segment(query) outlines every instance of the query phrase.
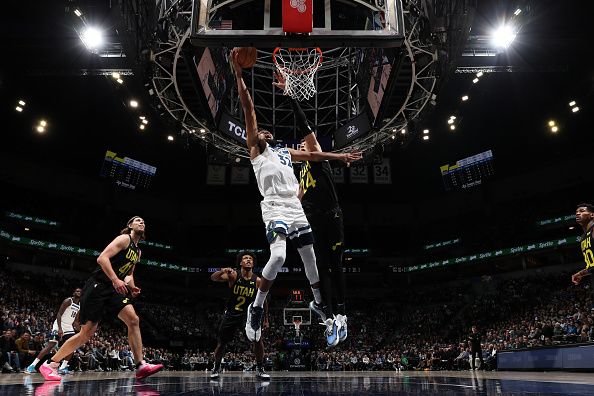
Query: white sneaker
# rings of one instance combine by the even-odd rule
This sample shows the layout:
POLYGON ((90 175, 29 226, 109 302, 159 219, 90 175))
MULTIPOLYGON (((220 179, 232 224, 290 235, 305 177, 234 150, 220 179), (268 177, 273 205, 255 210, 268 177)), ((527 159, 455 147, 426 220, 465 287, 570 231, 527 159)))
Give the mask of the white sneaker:
POLYGON ((252 302, 248 307, 245 328, 246 335, 249 340, 253 342, 258 342, 261 337, 261 325, 263 313, 263 307, 254 307, 252 302))
POLYGON ((326 337, 327 345, 332 347, 337 345, 339 342, 339 334, 341 323, 335 318, 329 318, 320 324, 327 326, 324 334, 326 337))

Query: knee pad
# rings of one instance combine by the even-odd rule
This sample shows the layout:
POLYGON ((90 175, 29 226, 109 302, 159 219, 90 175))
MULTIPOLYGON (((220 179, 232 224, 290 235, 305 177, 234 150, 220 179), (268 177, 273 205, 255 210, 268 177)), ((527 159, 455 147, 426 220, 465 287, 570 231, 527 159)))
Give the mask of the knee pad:
POLYGON ((277 238, 271 243, 270 248, 270 257, 264 268, 262 272, 262 276, 266 279, 271 281, 275 279, 278 273, 284 264, 286 257, 286 238, 282 236, 277 236, 277 238))

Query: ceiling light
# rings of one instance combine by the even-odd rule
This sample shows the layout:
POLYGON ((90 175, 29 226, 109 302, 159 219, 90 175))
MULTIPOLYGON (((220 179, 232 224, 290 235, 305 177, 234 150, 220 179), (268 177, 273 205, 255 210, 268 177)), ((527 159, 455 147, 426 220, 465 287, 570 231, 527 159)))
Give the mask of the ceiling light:
POLYGON ((16 106, 15 110, 18 112, 22 112, 23 110, 23 108, 19 106, 16 106))
POLYGON ((80 37, 84 45, 90 50, 96 50, 100 48, 103 44, 103 36, 102 31, 94 27, 86 27, 83 31, 80 37))
POLYGON ((167 137, 168 141, 173 141, 174 139, 172 135, 170 135, 167 137))
POLYGON ((576 113, 577 112, 579 111, 579 107, 577 106, 576 106, 572 108, 572 112, 576 113))
POLYGON ((40 126, 37 126, 36 130, 38 131, 36 132, 42 133, 46 130, 45 129, 43 126, 39 125, 40 126))
POLYGON ((117 80, 118 79, 120 79, 120 74, 117 72, 113 72, 112 75, 113 78, 117 80))
POLYGON ((142 120, 142 124, 146 124, 144 125, 148 124, 148 120, 144 119, 142 120))
POLYGON ((423 140, 429 140, 429 136, 428 135, 424 135, 423 138, 423 140))
POLYGON ((505 49, 509 47, 514 40, 517 34, 513 28, 509 25, 501 25, 492 35, 492 43, 497 47, 505 49))
POLYGON ((402 135, 406 134, 406 129, 402 129, 400 132, 402 133, 400 134, 404 134, 402 135))
POLYGON ((18 104, 21 106, 25 106, 26 104, 23 100, 19 100, 18 104))
POLYGON ((74 13, 77 17, 81 17, 82 16, 82 12, 78 9, 76 9, 75 8, 74 13))
POLYGON ((120 78, 116 80, 119 84, 123 84, 123 80, 120 78))
POLYGON ((206 133, 206 130, 202 128, 200 130, 201 135, 202 134, 206 133))
POLYGON ((548 125, 551 127, 555 126, 555 122, 554 120, 550 120, 549 122, 548 120, 548 125))
POLYGON ((27 227, 24 228, 25 231, 29 231, 30 229, 27 227))
POLYGON ((455 120, 457 117, 453 115, 449 117, 451 118, 449 119, 455 120))
POLYGON ((143 130, 145 129, 145 125, 144 124, 140 124, 139 127, 142 131, 143 130))
POLYGON ((139 119, 143 120, 147 117, 144 116, 139 116, 139 119))
POLYGON ((450 129, 453 130, 457 129, 456 128, 456 126, 454 125, 450 125, 450 129))
POLYGON ((395 140, 396 139, 396 135, 394 134, 391 136, 392 140, 395 140))
POLYGON ((41 124, 39 125, 43 127, 47 126, 47 122, 45 120, 41 120, 39 124, 41 124))
POLYGON ((446 122, 451 125, 452 124, 454 123, 454 119, 451 119, 451 118, 446 122))
POLYGON ((554 133, 558 132, 558 126, 553 126, 552 128, 551 126, 551 131, 554 133))
POLYGON ((476 77, 480 77, 479 78, 483 76, 483 72, 481 71, 480 71, 476 73, 476 77))
MULTIPOLYGON (((571 101, 570 103, 569 101, 569 106, 572 107, 576 105, 576 101, 571 101)), ((21 104, 21 102, 18 103, 21 104)), ((23 104, 24 106, 24 103, 23 104)))
POLYGON ((424 129, 423 131, 423 135, 424 133, 425 135, 429 133, 429 129, 424 129))
POLYGON ((479 78, 477 77, 473 79, 472 82, 476 84, 477 82, 478 84, 479 78))
POLYGON ((523 11, 519 8, 515 10, 514 15, 517 16, 523 11))
POLYGON ((467 101, 469 98, 469 96, 467 95, 463 95, 465 96, 462 96, 461 100, 463 101, 467 101))
POLYGON ((136 100, 130 100, 129 103, 130 107, 135 108, 137 108, 139 104, 138 103, 136 100))

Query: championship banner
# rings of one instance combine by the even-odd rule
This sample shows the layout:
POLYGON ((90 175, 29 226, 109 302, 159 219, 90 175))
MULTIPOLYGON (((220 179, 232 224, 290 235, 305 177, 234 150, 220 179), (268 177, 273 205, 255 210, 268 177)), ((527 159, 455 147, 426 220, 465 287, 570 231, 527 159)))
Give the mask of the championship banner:
POLYGON ((288 33, 311 33, 313 29, 313 0, 283 0, 282 7, 283 32, 288 33))
POLYGON ((244 185, 249 184, 249 180, 250 168, 248 167, 242 167, 235 166, 231 167, 231 184, 242 185, 244 185))
POLYGON ((210 164, 212 165, 208 165, 207 174, 207 185, 225 185, 226 166, 220 165, 214 165, 210 164))

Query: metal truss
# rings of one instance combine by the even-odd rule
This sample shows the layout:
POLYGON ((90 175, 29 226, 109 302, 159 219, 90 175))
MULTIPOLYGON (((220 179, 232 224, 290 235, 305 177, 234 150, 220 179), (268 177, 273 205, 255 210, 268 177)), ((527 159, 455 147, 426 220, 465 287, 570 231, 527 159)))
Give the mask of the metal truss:
MULTIPOLYGON (((179 65, 183 60, 183 50, 191 45, 189 40, 192 9, 192 0, 164 1, 157 2, 157 18, 164 28, 156 37, 152 53, 153 68, 152 85, 160 103, 180 128, 182 134, 186 134, 207 145, 211 145, 228 154, 229 162, 236 161, 239 157, 248 158, 247 148, 210 127, 208 123, 199 113, 202 109, 193 109, 187 105, 180 87, 179 74, 187 70, 179 65)), ((417 119, 429 102, 435 100, 437 51, 430 39, 423 38, 422 31, 426 19, 421 0, 407 2, 404 17, 406 36, 401 56, 411 65, 412 73, 407 92, 395 114, 384 117, 380 127, 336 152, 343 152, 356 150, 370 153, 379 145, 396 143, 405 144, 412 138, 414 130, 403 134, 399 133, 411 121, 417 119)), ((324 50, 324 61, 315 78, 317 93, 310 101, 302 103, 306 115, 321 135, 329 135, 347 121, 363 111, 367 92, 365 87, 360 87, 357 78, 366 66, 361 64, 365 48, 344 47, 324 50)), ((245 80, 252 94, 259 124, 285 138, 293 138, 294 118, 290 107, 280 91, 272 86, 274 67, 270 52, 259 51, 259 60, 245 80)), ((236 89, 232 87, 227 106, 230 113, 241 119, 243 115, 237 97, 236 89)))

